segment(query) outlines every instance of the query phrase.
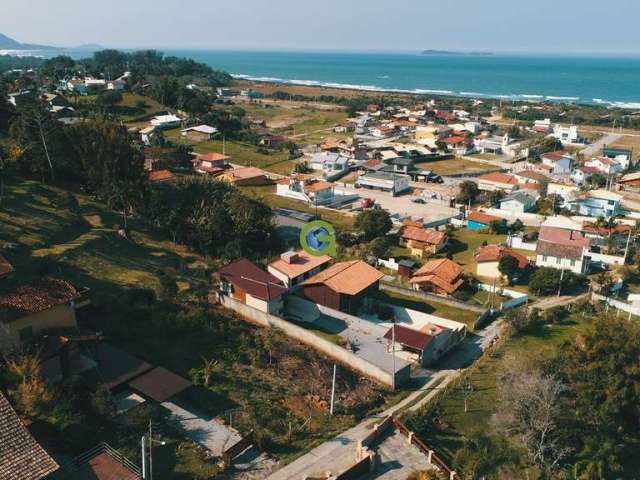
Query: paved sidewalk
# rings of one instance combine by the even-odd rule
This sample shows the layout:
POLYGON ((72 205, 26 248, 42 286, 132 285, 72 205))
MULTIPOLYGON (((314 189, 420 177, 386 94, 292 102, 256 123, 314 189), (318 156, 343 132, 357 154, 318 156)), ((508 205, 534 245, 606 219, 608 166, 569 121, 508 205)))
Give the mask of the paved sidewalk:
POLYGON ((212 419, 206 419, 196 414, 186 410, 170 402, 164 402, 160 404, 171 412, 171 421, 184 431, 187 436, 197 443, 208 449, 213 455, 218 457, 222 455, 223 451, 239 441, 241 437, 238 432, 216 422, 212 419))

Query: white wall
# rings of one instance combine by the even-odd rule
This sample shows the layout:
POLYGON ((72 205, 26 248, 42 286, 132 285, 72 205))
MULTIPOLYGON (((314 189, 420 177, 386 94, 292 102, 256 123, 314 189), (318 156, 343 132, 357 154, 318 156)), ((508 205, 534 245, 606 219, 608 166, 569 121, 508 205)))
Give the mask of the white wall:
POLYGON ((548 267, 556 269, 560 269, 569 270, 577 274, 583 273, 583 260, 575 260, 573 266, 570 259, 565 258, 561 258, 550 256, 546 256, 546 262, 544 259, 543 255, 537 255, 536 260, 536 266, 541 267, 548 267))

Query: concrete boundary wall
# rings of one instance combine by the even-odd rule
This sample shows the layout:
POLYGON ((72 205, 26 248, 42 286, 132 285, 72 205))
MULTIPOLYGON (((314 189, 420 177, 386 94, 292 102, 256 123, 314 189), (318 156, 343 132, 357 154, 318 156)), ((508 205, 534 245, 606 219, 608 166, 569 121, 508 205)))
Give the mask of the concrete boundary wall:
MULTIPOLYGON (((281 330, 287 335, 330 357, 345 366, 377 381, 389 387, 393 387, 394 383, 392 374, 373 364, 368 362, 349 351, 323 338, 304 328, 282 319, 253 308, 235 300, 226 295, 218 293, 217 298, 220 303, 227 308, 236 312, 247 319, 263 327, 274 328, 281 330)), ((397 386, 410 378, 410 364, 405 368, 395 373, 397 386)))
POLYGON ((633 315, 640 316, 640 308, 635 307, 632 305, 625 302, 601 295, 592 292, 591 298, 595 301, 601 301, 606 303, 607 307, 611 306, 612 307, 625 312, 633 315))
POLYGON ((486 291, 490 293, 494 291, 500 295, 507 296, 512 299, 507 301, 502 302, 500 306, 500 310, 504 310, 511 309, 524 304, 528 302, 529 298, 527 294, 504 288, 498 286, 494 287, 494 286, 487 284, 483 284, 481 283, 476 286, 480 290, 486 291))

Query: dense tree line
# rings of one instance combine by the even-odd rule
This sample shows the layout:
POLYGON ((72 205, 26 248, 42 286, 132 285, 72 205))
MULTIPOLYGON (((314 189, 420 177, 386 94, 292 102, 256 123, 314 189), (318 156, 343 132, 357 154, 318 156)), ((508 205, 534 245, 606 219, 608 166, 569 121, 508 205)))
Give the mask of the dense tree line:
POLYGON ((187 245, 203 253, 222 257, 229 260, 244 256, 255 256, 261 253, 266 253, 273 246, 274 232, 271 209, 262 202, 248 197, 228 183, 204 177, 187 177, 179 180, 174 186, 159 186, 150 190, 144 214, 145 218, 172 237, 176 241, 187 245))
POLYGON ((1 73, 16 69, 22 70, 40 67, 43 63, 44 59, 37 57, 20 57, 8 55, 0 55, 0 73, 1 73))

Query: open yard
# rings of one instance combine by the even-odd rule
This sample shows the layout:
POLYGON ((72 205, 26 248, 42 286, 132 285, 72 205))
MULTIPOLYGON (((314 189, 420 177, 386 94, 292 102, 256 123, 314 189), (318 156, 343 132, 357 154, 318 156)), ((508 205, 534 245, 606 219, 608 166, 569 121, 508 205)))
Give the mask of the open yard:
POLYGON ((442 176, 457 174, 470 174, 485 173, 493 171, 498 171, 501 169, 496 166, 473 161, 465 158, 452 158, 454 159, 441 160, 425 162, 416 164, 417 168, 428 170, 431 170, 437 174, 442 176))
MULTIPOLYGON (((129 92, 123 92, 121 101, 113 107, 113 111, 119 115, 122 120, 126 122, 133 121, 141 117, 149 116, 167 111, 167 108, 155 100, 149 97, 136 94, 129 92)), ((95 103, 97 95, 91 95, 87 96, 70 97, 71 105, 75 102, 81 103, 95 103)))

